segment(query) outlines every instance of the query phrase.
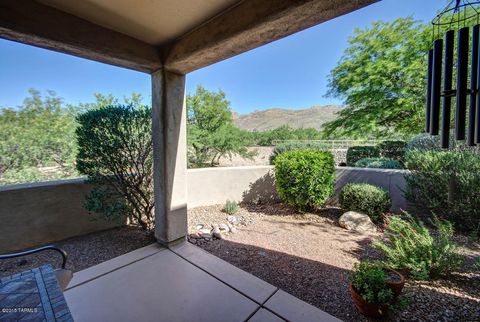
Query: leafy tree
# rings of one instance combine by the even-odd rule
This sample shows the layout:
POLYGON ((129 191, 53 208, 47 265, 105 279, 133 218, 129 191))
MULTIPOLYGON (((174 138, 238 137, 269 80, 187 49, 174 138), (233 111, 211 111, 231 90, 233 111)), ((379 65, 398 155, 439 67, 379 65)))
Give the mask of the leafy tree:
POLYGON ((91 192, 86 198, 85 207, 89 210, 103 215, 105 219, 115 220, 126 215, 132 224, 137 224, 146 230, 152 230, 154 226, 153 170, 153 151, 151 129, 151 107, 131 105, 116 105, 100 106, 79 115, 77 119, 80 124, 76 131, 78 143, 77 168, 80 173, 88 176, 88 181, 95 185, 91 192))
POLYGON ((205 89, 201 86, 197 86, 196 94, 187 96, 187 119, 188 121, 187 134, 189 149, 189 164, 192 166, 203 166, 209 162, 211 166, 218 164, 219 159, 225 155, 231 156, 237 154, 246 157, 251 157, 251 154, 247 151, 248 135, 243 131, 234 126, 230 105, 223 91, 211 92, 205 89))
POLYGON ((74 162, 76 147, 74 131, 76 127, 75 116, 80 109, 70 105, 65 106, 62 99, 52 91, 48 91, 46 95, 42 97, 41 93, 34 89, 29 89, 30 96, 25 99, 22 105, 17 108, 5 108, 0 110, 0 182, 5 184, 52 179, 75 176, 74 162), (45 168, 50 166, 54 171, 45 168))
POLYGON ((431 30, 410 17, 397 19, 391 23, 379 21, 373 23, 370 28, 362 29, 355 29, 354 34, 349 40, 350 45, 345 51, 343 56, 336 67, 332 70, 329 79, 329 91, 326 96, 342 98, 347 106, 339 114, 338 118, 326 124, 324 128, 324 136, 329 137, 341 136, 339 137, 363 138, 368 135, 376 138, 393 136, 397 134, 408 135, 422 131, 424 122, 426 59, 431 39, 431 30))

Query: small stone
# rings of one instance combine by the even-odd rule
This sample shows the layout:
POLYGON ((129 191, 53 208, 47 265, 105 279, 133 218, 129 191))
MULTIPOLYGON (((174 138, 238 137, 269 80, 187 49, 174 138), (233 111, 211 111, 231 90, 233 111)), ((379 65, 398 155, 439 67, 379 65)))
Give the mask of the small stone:
POLYGON ((230 229, 228 225, 226 224, 220 224, 219 227, 220 230, 223 231, 229 231, 230 229))
POLYGON ((211 233, 214 235, 217 233, 218 234, 220 234, 220 230, 219 227, 216 227, 212 229, 211 233))
POLYGON ((231 215, 227 217, 227 221, 232 224, 236 222, 237 222, 237 218, 235 216, 231 216, 231 215))
POLYGON ((200 230, 204 228, 204 225, 202 224, 197 224, 196 226, 196 230, 200 230))
POLYGON ((212 238, 212 234, 209 232, 207 233, 202 233, 202 238, 206 240, 210 240, 212 238))
POLYGON ((192 233, 188 236, 193 239, 197 239, 202 238, 201 234, 200 234, 198 232, 192 233))
POLYGON ((217 232, 213 232, 212 236, 219 239, 223 239, 223 236, 221 232, 219 231, 217 232))
POLYGON ((376 227, 371 220, 369 216, 364 214, 353 211, 348 211, 342 215, 339 219, 339 225, 344 228, 348 230, 353 230, 361 233, 370 232, 376 232, 376 227))
POLYGON ((204 228, 197 231, 200 233, 203 234, 208 234, 212 231, 209 229, 204 228))
POLYGON ((238 230, 234 227, 231 227, 230 230, 231 233, 236 233, 237 231, 238 230))

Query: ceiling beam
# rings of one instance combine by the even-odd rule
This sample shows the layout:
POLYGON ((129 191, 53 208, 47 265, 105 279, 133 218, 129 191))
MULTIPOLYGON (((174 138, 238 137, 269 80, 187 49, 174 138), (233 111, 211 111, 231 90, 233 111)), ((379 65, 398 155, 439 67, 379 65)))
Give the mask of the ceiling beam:
MULTIPOLYGON (((178 39, 163 53, 166 58, 165 67, 171 71, 184 74, 263 45, 328 20, 350 12, 380 0, 245 0, 234 6, 178 39)), ((328 44, 324 44, 327 49, 328 44)))
POLYGON ((158 49, 153 46, 118 32, 97 25, 75 16, 31 0, 0 0, 0 37, 11 40, 52 50, 143 72, 151 73, 157 70, 162 66, 158 49))

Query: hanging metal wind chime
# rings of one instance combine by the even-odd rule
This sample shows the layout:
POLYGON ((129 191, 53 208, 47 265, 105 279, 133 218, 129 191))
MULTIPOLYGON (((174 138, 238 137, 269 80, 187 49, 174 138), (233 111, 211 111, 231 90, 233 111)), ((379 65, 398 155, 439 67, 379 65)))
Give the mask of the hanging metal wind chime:
POLYGON ((432 32, 433 48, 428 51, 428 64, 426 110, 426 131, 432 135, 441 135, 441 148, 448 148, 450 131, 452 100, 455 96, 455 128, 454 135, 456 140, 465 140, 468 146, 480 145, 480 53, 479 49, 480 39, 480 27, 479 23, 480 11, 480 1, 452 0, 432 21, 432 32), (455 29, 457 34, 456 59, 456 89, 453 88, 453 73, 455 42, 455 29), (468 85, 469 62, 470 60, 470 85, 468 85), (470 39, 470 29, 468 24, 475 23, 472 29, 470 39), (468 128, 467 125, 467 101, 468 103, 468 128), (443 90, 442 87, 442 66, 443 68, 443 90))

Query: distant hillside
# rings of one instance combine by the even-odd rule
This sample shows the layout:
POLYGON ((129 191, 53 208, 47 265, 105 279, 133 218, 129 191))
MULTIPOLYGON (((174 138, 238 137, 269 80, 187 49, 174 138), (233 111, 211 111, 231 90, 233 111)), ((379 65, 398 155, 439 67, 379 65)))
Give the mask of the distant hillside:
POLYGON ((336 113, 341 110, 341 106, 315 106, 308 109, 298 110, 294 110, 278 108, 274 108, 260 111, 256 111, 248 114, 242 115, 234 114, 234 119, 235 123, 239 128, 254 131, 262 131, 274 129, 284 125, 288 125, 294 128, 314 128, 320 130, 323 124, 336 118, 336 113))

